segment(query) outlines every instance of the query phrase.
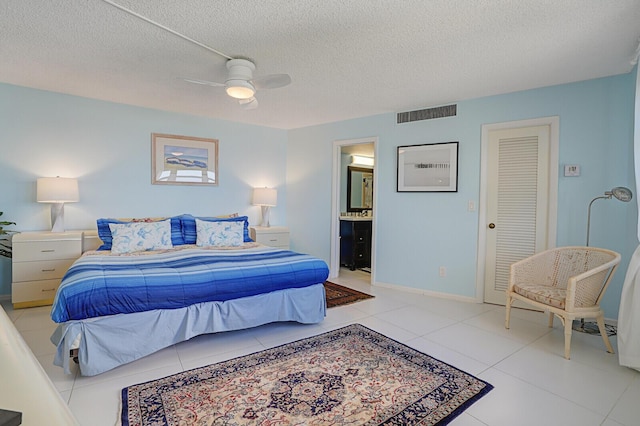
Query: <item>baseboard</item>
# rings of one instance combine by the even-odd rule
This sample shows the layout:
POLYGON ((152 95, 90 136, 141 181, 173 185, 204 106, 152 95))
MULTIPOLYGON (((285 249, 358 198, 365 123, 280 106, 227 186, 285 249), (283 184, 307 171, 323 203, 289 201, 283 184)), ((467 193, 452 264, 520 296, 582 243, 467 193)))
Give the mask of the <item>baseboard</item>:
POLYGON ((480 302, 474 297, 469 297, 451 294, 449 293, 444 293, 421 289, 397 285, 388 283, 380 282, 377 281, 371 284, 374 286, 388 288, 409 293, 418 294, 439 298, 452 300, 469 303, 482 303, 480 300, 480 302))
MULTIPOLYGON (((469 297, 463 296, 420 289, 382 282, 376 282, 371 284, 375 286, 392 289, 409 293, 418 294, 439 298, 452 300, 469 303, 483 303, 483 301, 479 301, 474 297, 469 297)), ((617 327, 617 318, 604 318, 605 324, 612 325, 617 327)))

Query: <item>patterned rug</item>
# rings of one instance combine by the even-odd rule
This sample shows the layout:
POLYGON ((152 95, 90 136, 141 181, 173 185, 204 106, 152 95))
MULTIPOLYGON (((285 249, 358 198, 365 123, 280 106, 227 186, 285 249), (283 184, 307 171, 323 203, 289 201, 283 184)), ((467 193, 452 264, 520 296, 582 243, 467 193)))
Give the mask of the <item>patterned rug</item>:
POLYGON ((349 304, 366 299, 373 298, 374 296, 337 284, 327 281, 324 283, 326 298, 327 308, 349 304))
POLYGON ((336 425, 445 425, 494 387, 486 382, 358 324, 354 324, 343 328, 245 356, 173 375, 165 378, 127 387, 122 390, 122 425, 336 425))

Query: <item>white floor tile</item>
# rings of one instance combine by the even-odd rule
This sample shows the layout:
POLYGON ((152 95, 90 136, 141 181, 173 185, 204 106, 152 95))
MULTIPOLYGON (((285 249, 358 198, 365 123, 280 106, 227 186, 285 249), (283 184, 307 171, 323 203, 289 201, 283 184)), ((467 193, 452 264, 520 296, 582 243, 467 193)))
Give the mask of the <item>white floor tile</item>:
POLYGON ((428 334, 432 332, 449 326, 456 323, 456 321, 425 309, 414 306, 409 306, 376 315, 377 317, 409 331, 416 335, 421 336, 428 334))
POLYGON ((466 412, 470 415, 488 425, 497 426, 530 426, 553 425, 599 426, 605 417, 570 401, 494 369, 489 369, 478 377, 492 384, 494 389, 470 407, 466 412))
POLYGON ((256 343, 255 345, 238 348, 225 352, 220 352, 199 358, 192 358, 182 361, 183 370, 185 371, 214 364, 231 359, 251 354, 266 349, 263 345, 256 343))
POLYGON ((634 378, 621 368, 618 372, 606 371, 594 368, 582 363, 576 362, 530 345, 496 365, 495 368, 549 392, 564 398, 603 415, 607 415, 634 378), (557 380, 561 377, 565 380, 557 380))
MULTIPOLYGON (((546 314, 522 309, 512 309, 511 330, 504 330, 504 307, 442 299, 371 285, 371 275, 360 271, 341 270, 340 277, 331 281, 374 295, 375 298, 328 310, 326 319, 320 324, 275 323, 251 329, 197 337, 94 377, 80 377, 76 364, 72 364, 73 375, 65 375, 62 369, 51 365, 55 348, 48 340, 54 326, 49 317, 50 307, 43 307, 13 310, 11 303, 5 300, 2 305, 82 425, 98 426, 115 424, 120 414, 120 394, 123 387, 245 355, 354 323, 359 323, 491 383, 496 388, 473 405, 450 424, 459 426, 564 425, 639 426, 640 412, 640 372, 618 366, 617 355, 607 354, 600 337, 573 332, 572 360, 563 359, 564 336, 559 323, 552 329, 548 328, 546 314)), ((616 337, 611 342, 616 347, 616 337)))
POLYGON ((216 333, 201 335, 175 345, 175 348, 182 363, 195 359, 233 351, 250 346, 254 346, 260 342, 253 336, 257 333, 254 330, 248 329, 229 332, 216 333))
POLYGON ((42 328, 21 331, 21 335, 31 350, 37 357, 42 355, 53 354, 55 353, 57 349, 55 345, 50 341, 50 337, 58 326, 52 323, 48 324, 42 328))
POLYGON ((394 336, 392 338, 398 342, 405 343, 409 340, 414 339, 419 336, 384 320, 373 316, 372 316, 358 320, 358 323, 388 337, 394 336))
POLYGON ((511 339, 498 335, 464 323, 458 323, 436 331, 423 337, 454 350, 488 365, 493 365, 525 346, 524 345, 511 339))
POLYGON ((524 343, 530 343, 551 332, 551 330, 548 325, 526 320, 513 315, 510 320, 510 329, 505 328, 505 309, 494 309, 466 320, 464 323, 474 326, 498 335, 524 343))
POLYGON ((421 352, 455 367, 468 373, 476 376, 490 367, 489 366, 477 360, 427 339, 423 337, 419 337, 403 343, 421 352))
POLYGON ((617 402, 609 415, 609 418, 625 426, 634 426, 640 424, 640 373, 634 370, 635 378, 627 389, 617 402))
POLYGON ((49 328, 55 324, 50 318, 51 306, 45 306, 43 307, 27 308, 23 309, 21 314, 14 322, 16 329, 21 332, 24 331, 36 330, 44 328, 49 328))

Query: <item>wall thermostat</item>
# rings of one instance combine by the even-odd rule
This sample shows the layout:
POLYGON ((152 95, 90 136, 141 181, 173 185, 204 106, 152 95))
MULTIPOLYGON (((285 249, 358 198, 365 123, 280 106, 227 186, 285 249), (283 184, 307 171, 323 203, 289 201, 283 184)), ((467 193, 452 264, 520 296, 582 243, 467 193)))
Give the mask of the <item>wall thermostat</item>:
POLYGON ((564 176, 567 177, 575 177, 580 176, 580 166, 578 165, 565 165, 564 168, 564 176))

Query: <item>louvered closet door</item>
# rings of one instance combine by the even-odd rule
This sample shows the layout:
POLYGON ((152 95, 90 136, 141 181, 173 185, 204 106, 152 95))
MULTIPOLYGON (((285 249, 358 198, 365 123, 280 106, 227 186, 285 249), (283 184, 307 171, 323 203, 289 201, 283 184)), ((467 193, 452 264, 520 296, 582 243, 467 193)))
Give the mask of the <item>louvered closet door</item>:
POLYGON ((549 125, 523 128, 491 131, 489 135, 487 186, 487 213, 485 283, 485 302, 505 305, 505 290, 508 285, 510 264, 547 248, 549 165, 549 125))

